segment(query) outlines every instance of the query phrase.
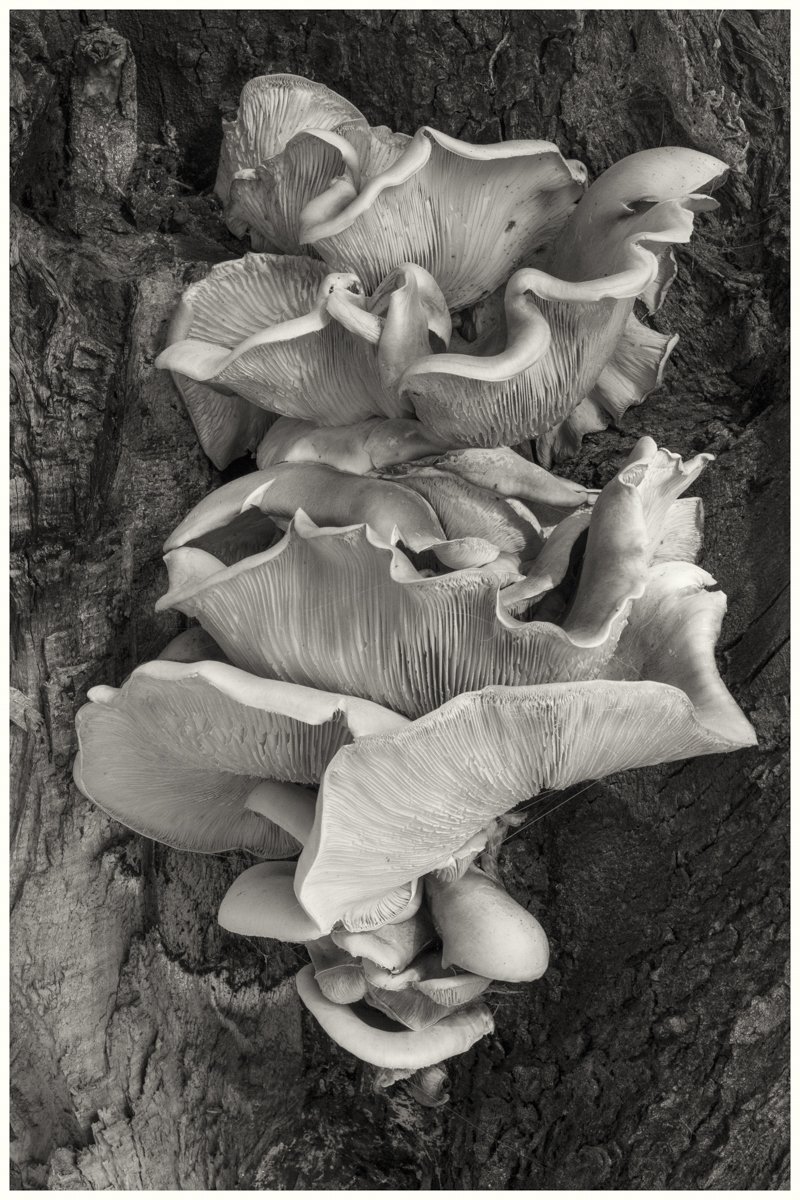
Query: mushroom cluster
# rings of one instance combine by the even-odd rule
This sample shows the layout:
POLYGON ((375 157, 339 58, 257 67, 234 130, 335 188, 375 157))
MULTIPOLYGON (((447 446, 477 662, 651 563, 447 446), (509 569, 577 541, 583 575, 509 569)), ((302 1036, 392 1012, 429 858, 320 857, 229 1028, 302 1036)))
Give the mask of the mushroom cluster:
POLYGON ((95 687, 78 715, 77 786, 95 804, 137 832, 191 852, 249 851, 256 859, 222 898, 218 921, 229 931, 305 944, 311 961, 297 976, 298 995, 333 1040, 379 1070, 378 1087, 406 1077, 424 1104, 445 1101, 443 1064, 494 1029, 484 997, 495 981, 535 981, 548 967, 544 928, 503 887, 496 856, 519 804, 540 792, 630 768, 745 747, 756 737, 717 673, 714 654, 726 600, 697 561, 702 541, 702 503, 682 496, 713 457, 703 453, 686 462, 645 436, 601 492, 586 489, 549 469, 577 452, 583 435, 616 420, 658 386, 674 342, 633 315, 636 301, 655 312, 677 272, 672 246, 690 240, 695 213, 717 207, 708 193, 727 168, 709 155, 677 147, 643 151, 615 164, 587 188, 587 170, 544 141, 471 145, 424 126, 412 137, 369 125, 353 106, 318 83, 272 74, 245 86, 237 119, 227 125, 216 187, 229 229, 253 246, 242 258, 217 265, 181 298, 156 367, 171 371, 206 453, 219 469, 250 452, 257 468, 203 498, 165 541, 168 588, 158 605, 197 621, 155 660, 137 668, 121 688, 95 687))

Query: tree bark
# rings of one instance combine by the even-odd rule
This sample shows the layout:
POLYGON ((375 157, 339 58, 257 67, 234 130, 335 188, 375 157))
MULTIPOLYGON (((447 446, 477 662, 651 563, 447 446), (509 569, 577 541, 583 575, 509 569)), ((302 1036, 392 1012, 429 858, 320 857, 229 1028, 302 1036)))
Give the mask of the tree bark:
POLYGON ((12 865, 13 1153, 16 1187, 61 1189, 739 1189, 787 1187, 787 635, 788 14, 781 11, 112 11, 48 10, 13 14, 13 510, 12 865), (718 213, 700 217, 691 246, 679 248, 680 276, 653 325, 682 335, 661 390, 627 414, 622 427, 591 436, 564 474, 601 487, 643 433, 685 455, 710 448, 717 456, 698 487, 707 507, 704 564, 730 598, 718 656, 724 678, 760 735, 757 749, 624 774, 534 802, 499 860, 509 891, 540 918, 551 940, 551 968, 538 984, 498 987, 492 998, 498 1032, 452 1064, 452 1102, 442 1110, 419 1109, 402 1086, 375 1097, 367 1068, 331 1044, 300 1005, 292 983, 303 949, 231 936, 216 925, 217 905, 247 857, 184 855, 131 834, 88 804, 71 783, 75 711, 93 684, 120 682, 182 628, 182 617, 152 611, 165 582, 159 545, 195 501, 249 465, 240 461, 221 475, 205 460, 169 375, 152 367, 178 294, 213 264, 247 249, 227 233, 211 191, 225 116, 250 76, 279 71, 311 76, 352 100, 371 122, 410 132, 423 123, 476 143, 528 136, 549 139, 596 174, 626 154, 661 143, 694 146, 732 164, 718 213))

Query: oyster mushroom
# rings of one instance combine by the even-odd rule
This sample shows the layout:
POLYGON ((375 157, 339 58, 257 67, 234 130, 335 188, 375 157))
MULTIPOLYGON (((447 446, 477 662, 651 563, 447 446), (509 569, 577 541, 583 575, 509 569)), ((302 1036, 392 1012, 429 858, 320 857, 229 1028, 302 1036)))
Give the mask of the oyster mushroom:
POLYGON ((387 419, 376 416, 347 426, 335 427, 323 426, 310 421, 283 417, 278 419, 259 444, 256 459, 259 470, 283 462, 318 462, 355 474, 368 474, 374 471, 382 471, 395 465, 442 453, 451 448, 450 444, 432 434, 418 420, 405 418, 387 419))
POLYGON ((426 878, 426 892, 434 924, 442 940, 442 966, 456 965, 478 976, 509 981, 536 980, 547 970, 549 955, 547 937, 536 918, 512 899, 504 889, 473 865, 457 880, 444 884, 431 875, 426 878))
POLYGON ((290 805, 307 797, 338 748, 368 730, 390 727, 405 720, 367 702, 252 677, 227 663, 155 661, 136 669, 121 689, 102 686, 89 690, 90 703, 81 708, 76 719, 79 747, 73 774, 79 790, 108 814, 139 833, 180 849, 212 853, 242 848, 267 858, 284 858, 301 850, 300 841, 247 804, 255 789, 290 805))
POLYGON ((495 290, 521 262, 541 260, 581 194, 586 170, 579 164, 566 162, 551 142, 511 141, 490 145, 472 145, 423 126, 387 168, 360 183, 343 160, 344 174, 301 212, 299 238, 314 248, 328 264, 343 264, 358 271, 371 289, 399 262, 414 261, 435 276, 451 310, 461 309, 495 290))
MULTIPOLYGON (((364 696, 416 718, 461 693, 494 684, 521 685, 596 678, 612 656, 630 610, 644 590, 649 564, 658 551, 676 559, 680 548, 672 542, 662 551, 663 526, 675 500, 705 466, 709 455, 699 455, 687 463, 644 438, 596 503, 593 514, 575 513, 557 526, 521 581, 518 572, 501 578, 482 569, 424 578, 400 549, 364 526, 321 529, 299 512, 281 543, 226 570, 216 558, 192 549, 176 548, 166 556, 171 588, 156 607, 173 607, 201 622, 235 664, 256 674, 282 677, 297 683, 364 696), (550 598, 559 598, 555 610, 536 609, 533 620, 519 621, 514 614, 550 598), (561 596, 559 589, 571 569, 580 579, 561 596)), ((168 544, 178 546, 197 521, 220 520, 221 490, 202 502, 168 544)), ((237 507, 248 479, 227 486, 237 507)))
POLYGON ((290 520, 300 508, 313 520, 325 526, 346 527, 364 521, 385 541, 400 540, 413 552, 430 550, 445 564, 456 568, 488 563, 498 557, 498 547, 477 536, 448 539, 432 507, 421 497, 393 482, 364 478, 317 463, 281 463, 276 466, 238 479, 205 497, 189 514, 165 543, 165 551, 174 550, 227 523, 244 508, 256 507, 274 519, 290 520))
POLYGON ((324 935, 297 901, 293 888, 296 863, 292 862, 268 862, 258 864, 245 870, 228 889, 218 911, 218 922, 226 930, 243 935, 272 938, 295 943, 315 941, 324 935))
POLYGON ((474 446, 506 445, 547 433, 589 396, 616 417, 657 383, 665 359, 675 341, 630 321, 637 296, 653 311, 661 301, 676 269, 670 246, 690 239, 695 212, 717 208, 716 202, 695 190, 712 183, 728 169, 721 161, 698 152, 670 147, 638 153, 616 164, 589 189, 558 236, 547 270, 525 268, 514 273, 506 286, 503 327, 491 330, 466 353, 448 353, 421 358, 407 368, 398 384, 401 395, 412 404, 418 418, 443 438, 456 437, 474 446), (601 385, 600 376, 624 338, 628 355, 646 360, 639 376, 621 354, 601 385))
MULTIPOLYGON (((494 687, 458 697, 397 733, 367 738, 342 749, 327 769, 319 794, 314 830, 300 857, 295 884, 299 900, 316 921, 329 922, 364 897, 386 890, 415 873, 427 875, 488 822, 544 788, 562 789, 580 781, 639 766, 737 749, 755 743, 753 729, 720 683, 712 710, 706 706, 707 688, 698 688, 694 663, 686 657, 695 652, 692 638, 677 641, 668 684, 652 678, 635 682, 595 681, 520 687, 494 687)), ((706 670, 713 672, 713 630, 705 621, 698 635, 704 641, 706 670)), ((659 655, 649 655, 642 664, 653 677, 665 673, 659 655)), ((685 605, 678 601, 671 618, 678 622, 685 605)))
POLYGON ((352 955, 367 960, 392 973, 403 971, 421 951, 436 940, 436 932, 426 909, 420 906, 422 891, 421 885, 417 892, 418 898, 416 911, 407 919, 382 925, 371 930, 355 931, 334 928, 331 936, 334 943, 352 955))
POLYGON ((370 140, 369 126, 359 111, 345 99, 319 83, 286 73, 254 77, 243 88, 236 120, 223 122, 224 137, 214 191, 224 206, 225 221, 236 236, 242 237, 249 233, 253 249, 293 254, 302 252, 297 229, 300 210, 341 171, 343 151, 355 172, 359 172, 359 150, 363 156, 370 140), (325 139, 325 134, 333 135, 330 145, 325 139), (305 135, 313 129, 315 137, 305 135))
POLYGON ((312 961, 315 981, 326 998, 334 1003, 343 1004, 354 1003, 363 998, 367 989, 367 982, 361 962, 335 944, 330 934, 321 938, 307 942, 306 948, 312 961))
MULTIPOLYGON (((369 526, 321 530, 299 512, 280 545, 226 569, 211 556, 193 549, 175 549, 166 556, 171 588, 157 603, 158 610, 171 607, 199 620, 235 664, 251 672, 365 696, 414 717, 430 711, 459 693, 495 683, 520 684, 595 676, 613 652, 630 599, 628 576, 620 576, 616 600, 612 599, 613 573, 609 566, 609 589, 595 625, 576 623, 576 634, 549 622, 520 622, 505 609, 499 585, 521 579, 517 571, 499 578, 481 568, 423 578, 400 549, 374 534, 369 526)), ((583 589, 591 595, 591 571, 583 589)), ((597 568, 606 571, 600 553, 597 568)))
MULTIPOLYGON (((185 291, 169 331, 169 344, 156 360, 156 367, 240 397, 264 409, 334 425, 349 424, 377 413, 395 417, 410 410, 381 385, 376 350, 370 343, 346 330, 329 312, 330 300, 338 300, 338 312, 361 312, 367 304, 362 283, 353 273, 328 273, 323 265, 309 258, 248 253, 243 259, 216 265, 205 279, 185 291)), ((213 448, 212 431, 204 440, 204 448, 213 448)))
POLYGON ((436 467, 456 475, 468 482, 493 491, 505 497, 514 497, 535 505, 570 511, 584 504, 593 504, 598 492, 553 474, 542 467, 524 458, 507 445, 495 448, 450 450, 436 461, 436 467))
POLYGON ((418 1070, 463 1053, 495 1027, 489 1009, 479 1003, 460 1009, 423 1031, 410 1031, 366 1006, 340 1005, 326 999, 315 980, 313 967, 307 965, 296 975, 296 986, 301 1000, 332 1040, 359 1059, 382 1068, 418 1070))

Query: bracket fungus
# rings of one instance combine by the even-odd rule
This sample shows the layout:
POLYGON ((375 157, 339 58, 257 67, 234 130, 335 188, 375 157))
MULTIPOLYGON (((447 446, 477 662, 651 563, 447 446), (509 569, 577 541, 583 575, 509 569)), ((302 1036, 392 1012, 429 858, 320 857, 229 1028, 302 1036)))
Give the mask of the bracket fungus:
POLYGON ((517 805, 540 793, 626 769, 752 745, 755 733, 718 676, 714 654, 726 600, 697 561, 702 544, 703 504, 682 496, 713 456, 683 460, 645 436, 601 491, 546 470, 659 386, 676 339, 645 326, 632 312, 638 299, 653 313, 677 275, 672 246, 689 241, 695 214, 717 207, 706 193, 727 168, 708 154, 670 147, 636 153, 607 169, 585 193, 586 171, 545 141, 513 141, 477 147, 424 126, 411 137, 372 126, 354 106, 317 82, 276 74, 246 84, 236 121, 227 123, 216 187, 229 228, 256 251, 216 266, 183 294, 156 366, 171 371, 206 452, 219 469, 249 452, 258 464, 197 503, 164 544, 170 586, 157 605, 199 620, 119 687, 94 687, 78 716, 77 787, 114 819, 176 848, 211 853, 242 848, 259 857, 222 896, 218 921, 229 931, 304 944, 312 961, 296 976, 299 998, 335 1042, 379 1070, 377 1089, 405 1077, 423 1104, 445 1102, 443 1060, 464 1052, 495 1026, 481 998, 495 980, 534 981, 547 969, 549 950, 543 926, 503 888, 496 853, 517 805))

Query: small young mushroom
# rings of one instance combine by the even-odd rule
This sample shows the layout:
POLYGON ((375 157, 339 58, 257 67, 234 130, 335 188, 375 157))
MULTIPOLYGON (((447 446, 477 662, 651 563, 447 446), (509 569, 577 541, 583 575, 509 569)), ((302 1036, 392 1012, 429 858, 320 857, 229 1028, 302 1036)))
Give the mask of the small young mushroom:
POLYGON ((306 948, 311 958, 317 983, 324 996, 333 1003, 342 1004, 354 1003, 363 998, 367 990, 367 981, 361 961, 336 945, 329 934, 319 939, 306 942, 306 948))
POLYGON ((249 868, 239 875, 224 897, 218 913, 218 922, 225 929, 242 935, 264 937, 296 943, 318 940, 324 933, 309 916, 298 902, 293 887, 296 866, 295 862, 266 862, 249 868))
POLYGON ((380 967, 393 973, 403 971, 420 952, 436 940, 436 933, 426 908, 418 907, 415 913, 407 919, 394 923, 389 923, 367 931, 353 931, 335 928, 331 935, 335 944, 355 957, 366 959, 380 967))
POLYGON ((356 1057, 377 1067, 415 1070, 434 1065, 445 1059, 464 1053, 481 1038, 494 1030, 494 1020, 485 1005, 478 1003, 460 1009, 423 1031, 410 1031, 366 1006, 340 1005, 332 1002, 325 997, 315 980, 313 966, 306 966, 295 976, 299 997, 331 1039, 356 1057))
POLYGON ((477 976, 508 981, 524 981, 538 979, 547 969, 549 954, 547 938, 537 919, 512 899, 506 891, 473 865, 459 879, 449 883, 441 883, 432 876, 426 877, 426 892, 434 924, 442 940, 442 966, 455 965, 477 976))

